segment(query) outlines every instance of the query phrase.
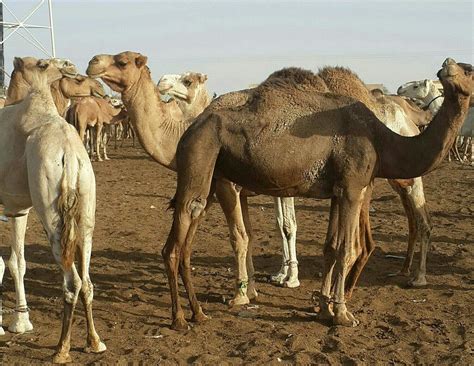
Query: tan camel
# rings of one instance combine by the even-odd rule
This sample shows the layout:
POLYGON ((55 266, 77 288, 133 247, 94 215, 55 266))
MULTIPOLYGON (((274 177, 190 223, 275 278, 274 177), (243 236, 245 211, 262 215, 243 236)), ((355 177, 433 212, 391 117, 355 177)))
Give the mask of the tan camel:
POLYGON ((205 84, 207 80, 207 75, 201 73, 191 72, 186 72, 182 74, 166 74, 161 77, 158 83, 158 90, 163 95, 167 94, 177 99, 178 105, 182 111, 185 120, 190 120, 196 117, 208 106, 211 101, 211 97, 209 95, 205 84))
MULTIPOLYGON (((168 169, 176 170, 175 154, 178 143, 182 135, 191 125, 192 121, 185 121, 183 114, 178 104, 174 99, 168 102, 163 102, 147 68, 147 57, 136 52, 123 52, 116 55, 97 55, 92 58, 86 72, 91 77, 99 77, 113 90, 120 93, 133 127, 142 145, 148 154, 156 161, 168 169)), ((231 305, 248 304, 250 299, 257 296, 255 285, 253 262, 251 256, 252 232, 248 212, 247 196, 241 194, 241 188, 226 180, 221 180, 218 185, 216 193, 218 200, 224 212, 229 227, 231 244, 234 250, 238 266, 234 298, 230 301, 231 305)))
POLYGON ((186 289, 195 321, 206 319, 196 296, 192 282, 190 262, 192 241, 200 220, 216 187, 213 177, 225 178, 258 193, 280 196, 298 196, 331 199, 330 219, 324 251, 324 267, 320 300, 320 319, 331 319, 335 325, 354 326, 359 323, 345 305, 345 282, 364 245, 360 231, 364 231, 364 227, 359 227, 359 213, 368 218, 368 207, 374 178, 409 179, 427 174, 438 166, 448 151, 466 115, 473 86, 472 67, 462 66, 447 58, 438 74, 445 89, 445 101, 439 112, 423 133, 414 137, 403 137, 393 132, 381 123, 370 109, 361 102, 345 96, 319 92, 322 79, 309 71, 290 69, 275 73, 255 89, 228 94, 215 100, 183 136, 177 148, 176 162, 178 173, 178 183, 173 205, 175 209, 170 234, 162 252, 169 281, 172 301, 172 328, 177 329, 188 329, 178 294, 178 270, 186 289), (333 271, 336 283, 331 294, 333 271), (240 107, 236 107, 235 100, 241 100, 240 107), (284 156, 276 151, 285 151, 284 156))
MULTIPOLYGON (((72 98, 83 97, 92 95, 102 97, 105 95, 102 85, 98 81, 82 75, 78 75, 75 71, 75 67, 69 60, 53 59, 54 63, 65 71, 64 77, 51 84, 51 90, 55 104, 60 115, 64 116, 72 98)), ((9 87, 7 91, 7 97, 5 103, 7 105, 18 103, 29 89, 28 85, 22 78, 22 74, 17 72, 13 71, 9 87)))
POLYGON ((63 322, 61 335, 53 361, 57 363, 71 362, 69 351, 74 309, 79 293, 85 308, 88 333, 86 351, 103 352, 106 348, 95 331, 92 310, 93 288, 89 275, 89 267, 95 218, 95 208, 96 202, 94 173, 86 152, 75 130, 58 113, 51 94, 50 84, 62 77, 62 70, 53 62, 26 57, 14 59, 15 72, 22 73, 22 78, 30 87, 30 93, 26 89, 23 101, 0 110, 0 145, 2 149, 0 156, 0 202, 4 207, 5 215, 11 218, 13 229, 12 252, 8 265, 15 283, 17 300, 15 317, 8 330, 15 332, 24 332, 32 329, 23 284, 26 267, 24 256, 24 243, 28 212, 34 207, 48 237, 55 260, 62 269, 64 298, 63 322), (77 255, 79 272, 73 262, 77 255))
POLYGON ((92 146, 95 145, 95 150, 98 162, 103 160, 100 153, 100 148, 102 145, 105 160, 109 160, 106 149, 106 144, 103 140, 104 125, 110 125, 122 120, 126 117, 126 110, 121 106, 115 107, 108 100, 95 97, 84 97, 76 101, 68 110, 66 116, 66 120, 70 123, 75 126, 83 143, 86 145, 86 132, 87 128, 93 129, 90 147, 90 158, 93 159, 93 150, 92 146))

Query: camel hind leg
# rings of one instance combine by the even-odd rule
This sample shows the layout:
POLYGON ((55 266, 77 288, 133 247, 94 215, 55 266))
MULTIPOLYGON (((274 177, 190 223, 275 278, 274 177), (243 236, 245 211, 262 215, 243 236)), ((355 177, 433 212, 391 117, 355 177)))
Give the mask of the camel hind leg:
POLYGON ((184 135, 178 146, 176 159, 177 163, 178 181, 174 202, 174 209, 173 220, 170 232, 162 252, 170 288, 172 304, 172 329, 184 330, 189 328, 180 304, 178 289, 178 271, 182 261, 181 276, 186 288, 193 312, 195 317, 201 318, 203 314, 195 297, 190 271, 185 268, 190 262, 191 252, 190 248, 194 233, 198 225, 197 221, 205 211, 211 190, 211 184, 216 160, 220 150, 220 146, 214 134, 214 123, 210 123, 184 135), (203 143, 206 148, 202 149, 203 143))
POLYGON ((41 221, 49 240, 54 258, 62 270, 63 274, 63 284, 64 304, 61 336, 53 359, 54 363, 64 363, 72 361, 69 352, 74 309, 80 292, 85 302, 90 348, 94 351, 101 351, 105 349, 98 339, 93 327, 91 306, 86 306, 92 302, 92 289, 88 273, 90 258, 91 237, 95 218, 95 180, 92 167, 85 153, 81 151, 83 147, 72 141, 73 136, 64 136, 64 130, 55 131, 46 128, 39 131, 40 137, 33 136, 26 149, 30 193, 33 205, 41 221), (77 271, 74 262, 77 246, 80 250, 81 274, 77 271), (62 144, 58 143, 62 139, 68 140, 62 144), (44 142, 55 141, 56 144, 48 144, 44 142), (49 147, 45 153, 45 146, 49 147), (63 162, 59 166, 57 162, 63 162))

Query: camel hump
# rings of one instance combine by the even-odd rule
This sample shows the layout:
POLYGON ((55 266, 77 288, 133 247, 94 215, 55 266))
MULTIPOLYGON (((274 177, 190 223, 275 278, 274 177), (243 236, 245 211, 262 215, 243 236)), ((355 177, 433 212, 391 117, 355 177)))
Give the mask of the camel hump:
POLYGON ((295 67, 288 67, 274 72, 268 76, 268 78, 259 85, 255 90, 257 93, 269 88, 271 89, 278 88, 287 88, 300 89, 324 92, 328 91, 324 83, 318 75, 309 70, 295 67))
POLYGON ((370 92, 367 87, 357 74, 347 68, 335 66, 337 67, 328 66, 319 70, 318 74, 325 83, 329 90, 332 92, 353 98, 358 100, 370 107, 373 107, 375 100, 374 96, 370 92))

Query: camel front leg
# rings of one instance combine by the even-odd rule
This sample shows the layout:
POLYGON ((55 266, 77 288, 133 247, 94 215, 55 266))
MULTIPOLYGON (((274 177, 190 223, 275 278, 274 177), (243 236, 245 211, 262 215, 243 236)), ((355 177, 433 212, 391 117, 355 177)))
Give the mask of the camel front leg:
POLYGON ((276 219, 276 224, 277 232, 281 240, 282 246, 282 263, 279 271, 275 274, 270 277, 271 281, 281 285, 286 281, 288 277, 289 263, 290 260, 289 245, 287 237, 284 232, 284 226, 283 228, 284 218, 282 204, 282 198, 278 197, 274 197, 274 203, 276 219))
POLYGON ((108 127, 104 127, 101 140, 102 148, 103 148, 104 160, 110 160, 108 156, 107 155, 107 146, 109 135, 108 137, 109 133, 108 131, 110 128, 110 126, 106 126, 108 127))
POLYGON ((322 285, 319 300, 320 310, 318 314, 318 318, 324 320, 332 320, 334 316, 331 304, 332 275, 336 261, 336 256, 338 228, 339 206, 339 201, 337 197, 333 197, 331 200, 330 212, 328 229, 325 242, 323 249, 323 268, 322 285))
POLYGON ((103 126, 101 123, 97 123, 95 127, 96 132, 95 141, 95 145, 97 157, 97 161, 103 161, 100 154, 100 147, 102 138, 102 134, 103 126))
POLYGON ((253 261, 253 252, 254 238, 253 229, 249 215, 248 200, 247 196, 240 195, 240 200, 243 220, 248 237, 248 244, 246 260, 247 272, 249 280, 248 285, 247 291, 247 295, 250 300, 257 298, 258 294, 256 286, 255 275, 255 271, 253 261))
POLYGON ((346 291, 345 296, 348 301, 351 298, 359 277, 363 270, 367 262, 375 248, 375 243, 372 236, 371 230, 369 213, 370 209, 370 203, 372 192, 372 185, 370 185, 365 193, 359 217, 359 229, 356 238, 357 248, 358 254, 357 259, 347 275, 345 286, 346 291))
POLYGON ((288 277, 283 284, 286 287, 291 288, 295 288, 301 286, 298 277, 298 263, 296 251, 296 237, 297 227, 295 211, 294 204, 294 197, 283 197, 281 199, 283 216, 283 225, 281 229, 284 235, 289 248, 289 266, 288 277))
POLYGON ((24 256, 24 243, 28 214, 26 213, 25 215, 11 218, 13 235, 11 247, 11 255, 8 264, 9 269, 15 284, 16 300, 16 310, 13 319, 8 328, 10 332, 17 333, 22 333, 33 330, 33 326, 29 319, 29 310, 27 305, 24 284, 24 277, 26 270, 26 262, 24 256))
POLYGON ((237 267, 237 279, 235 297, 229 301, 229 305, 241 305, 248 304, 250 301, 247 295, 248 282, 248 278, 246 260, 249 239, 245 227, 243 219, 240 197, 240 189, 230 182, 226 180, 219 180, 216 185, 216 195, 225 215, 229 228, 231 245, 234 251, 237 267))
POLYGON ((337 251, 335 269, 335 289, 333 302, 334 302, 333 308, 334 314, 333 322, 335 325, 352 326, 357 326, 359 322, 346 307, 345 294, 345 285, 346 277, 352 267, 358 256, 356 249, 356 244, 361 207, 367 187, 361 190, 344 188, 342 195, 339 199, 338 226, 337 244, 336 249, 337 251))

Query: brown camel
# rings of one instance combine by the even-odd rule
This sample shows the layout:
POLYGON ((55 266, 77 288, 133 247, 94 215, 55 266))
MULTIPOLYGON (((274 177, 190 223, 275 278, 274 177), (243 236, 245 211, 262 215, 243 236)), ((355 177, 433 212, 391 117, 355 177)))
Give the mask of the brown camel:
POLYGON ((91 139, 90 154, 91 160, 93 156, 93 150, 92 145, 94 145, 98 161, 103 161, 99 150, 102 144, 105 160, 109 160, 106 150, 106 145, 103 141, 103 135, 104 125, 111 125, 126 118, 126 111, 122 106, 114 107, 108 100, 95 97, 84 97, 75 102, 68 110, 66 116, 66 120, 70 123, 75 126, 83 143, 86 144, 86 132, 87 128, 94 128, 94 133, 90 136, 95 135, 95 138, 91 139))
MULTIPOLYGON (((328 91, 353 98, 364 103, 376 116, 384 124, 394 132, 403 136, 413 136, 419 134, 418 124, 427 124, 426 119, 431 116, 430 112, 421 111, 418 107, 414 108, 398 96, 385 96, 376 90, 369 92, 365 84, 350 70, 339 67, 325 67, 317 75, 324 83, 324 87, 319 88, 320 92, 328 91)), ((407 215, 409 231, 407 254, 400 274, 409 275, 413 259, 416 240, 420 239, 420 261, 414 277, 409 280, 409 285, 420 286, 426 285, 426 260, 431 230, 431 220, 427 209, 421 176, 410 180, 398 179, 390 179, 389 183, 399 195, 407 215)), ((369 234, 365 239, 365 243, 362 252, 349 276, 346 285, 346 297, 350 298, 358 278, 375 246, 372 238, 369 234)), ((368 224, 368 217, 361 216, 361 226, 368 224)), ((363 232, 370 232, 368 226, 363 232)))
MULTIPOLYGON (((64 116, 72 98, 91 96, 92 95, 101 97, 105 95, 102 85, 96 80, 85 76, 76 74, 72 64, 66 60, 52 59, 57 63, 61 63, 61 67, 68 72, 60 79, 51 84, 51 90, 54 102, 60 115, 64 116)), ((12 74, 11 79, 6 98, 5 106, 18 103, 29 89, 28 85, 24 79, 22 74, 14 70, 12 74)))
POLYGON ((188 329, 178 294, 178 270, 185 286, 193 314, 193 320, 200 321, 206 319, 198 301, 192 283, 190 261, 192 241, 199 222, 206 210, 210 195, 216 190, 213 177, 225 178, 258 193, 280 196, 298 196, 331 199, 330 219, 324 251, 324 267, 320 300, 320 319, 332 319, 335 325, 356 326, 358 322, 345 305, 345 281, 364 244, 360 241, 359 212, 368 217, 368 206, 375 177, 391 179, 410 179, 424 175, 436 168, 447 153, 466 115, 473 86, 472 67, 461 66, 447 58, 438 74, 445 90, 445 100, 441 109, 423 133, 414 137, 400 136, 384 126, 368 107, 353 98, 320 91, 321 78, 308 71, 283 70, 274 74, 253 90, 231 93, 213 102, 184 134, 178 146, 176 158, 178 183, 173 205, 175 209, 170 233, 162 253, 164 258, 172 297, 172 328, 177 329, 188 329), (331 294, 333 271, 336 283, 331 294), (242 101, 237 109, 233 98, 242 101))
MULTIPOLYGON (((86 72, 91 77, 99 77, 113 90, 120 93, 133 127, 142 145, 146 151, 155 161, 171 170, 176 170, 175 154, 178 143, 183 133, 191 125, 192 121, 186 121, 180 108, 176 101, 163 102, 147 67, 147 57, 136 52, 123 52, 116 55, 97 55, 92 58, 86 72)), ((227 180, 220 180, 217 185, 216 195, 226 217, 230 233, 230 240, 236 257, 237 267, 235 295, 229 304, 236 305, 249 303, 249 299, 257 296, 255 285, 253 263, 251 253, 252 245, 251 228, 248 212, 247 197, 241 194, 241 188, 227 180)))

